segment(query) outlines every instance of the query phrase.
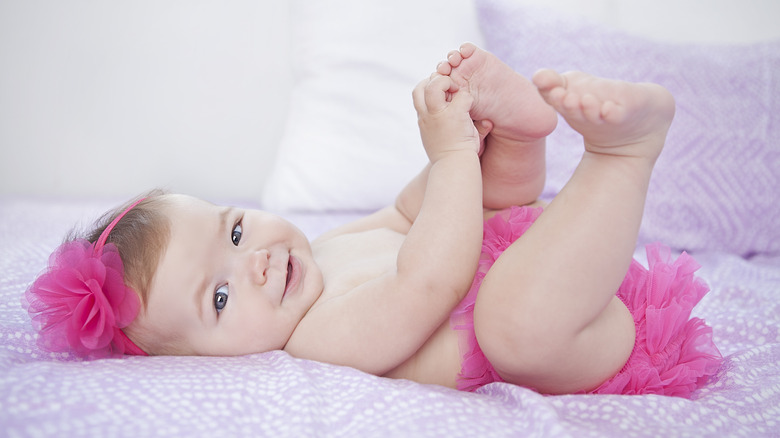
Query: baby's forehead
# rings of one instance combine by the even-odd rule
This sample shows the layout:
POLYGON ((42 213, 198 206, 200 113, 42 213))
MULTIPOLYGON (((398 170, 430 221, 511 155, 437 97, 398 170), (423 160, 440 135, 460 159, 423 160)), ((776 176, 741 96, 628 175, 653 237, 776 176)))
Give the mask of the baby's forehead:
POLYGON ((172 225, 176 226, 176 221, 188 218, 195 218, 215 215, 224 208, 196 197, 180 194, 170 194, 166 196, 165 201, 162 205, 163 213, 171 219, 172 225))
POLYGON ((215 205, 199 198, 190 195, 182 194, 165 194, 164 198, 168 206, 178 208, 185 208, 195 206, 210 206, 215 207, 215 205))

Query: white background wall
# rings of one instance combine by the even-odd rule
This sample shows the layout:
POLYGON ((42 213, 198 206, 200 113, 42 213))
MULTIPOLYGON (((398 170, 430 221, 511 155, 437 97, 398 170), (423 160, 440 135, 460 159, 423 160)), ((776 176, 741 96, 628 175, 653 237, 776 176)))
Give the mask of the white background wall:
MULTIPOLYGON (((0 194, 128 197, 156 186, 209 198, 228 199, 259 199, 265 174, 270 167, 284 127, 292 75, 289 67, 288 2, 267 0, 196 1, 184 0, 113 2, 78 0, 0 0, 0 194)), ((604 22, 661 40, 674 41, 747 43, 780 36, 780 0, 551 0, 517 0, 573 10, 604 22)))
POLYGON ((128 197, 157 186, 199 195, 224 199, 257 197, 283 128, 292 79, 289 69, 286 1, 231 1, 149 0, 114 2, 74 0, 0 0, 0 194, 87 195, 128 197))

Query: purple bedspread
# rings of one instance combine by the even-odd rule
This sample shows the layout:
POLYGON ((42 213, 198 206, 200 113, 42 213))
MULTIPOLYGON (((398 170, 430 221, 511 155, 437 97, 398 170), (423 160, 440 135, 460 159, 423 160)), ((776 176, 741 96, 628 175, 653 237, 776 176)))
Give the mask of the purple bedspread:
MULTIPOLYGON (((714 380, 689 400, 659 396, 545 396, 508 384, 491 384, 472 394, 438 387, 376 377, 348 368, 296 359, 282 352, 227 358, 195 357, 140 357, 85 362, 42 352, 35 345, 35 335, 19 300, 28 284, 44 266, 50 252, 73 224, 91 219, 114 203, 101 201, 73 201, 0 198, 0 436, 451 436, 694 436, 780 436, 780 259, 768 257, 747 260, 727 253, 705 252, 693 254, 703 266, 700 273, 713 289, 693 312, 713 326, 715 340, 726 359, 714 380)), ((351 215, 298 215, 292 218, 312 236, 351 215)))
MULTIPOLYGON (((664 86, 675 96, 676 112, 663 152, 657 162, 650 184, 640 237, 647 242, 659 241, 680 249, 697 250, 717 250, 739 255, 769 254, 780 255, 780 110, 780 39, 741 45, 670 44, 647 39, 544 7, 531 7, 514 0, 476 0, 480 22, 487 48, 520 73, 530 77, 538 68, 549 67, 560 71, 579 70, 605 77, 637 82, 653 82, 664 86)), ((583 152, 582 138, 561 120, 558 128, 549 138, 547 144, 548 175, 544 196, 549 198, 557 194, 569 179, 583 152)))

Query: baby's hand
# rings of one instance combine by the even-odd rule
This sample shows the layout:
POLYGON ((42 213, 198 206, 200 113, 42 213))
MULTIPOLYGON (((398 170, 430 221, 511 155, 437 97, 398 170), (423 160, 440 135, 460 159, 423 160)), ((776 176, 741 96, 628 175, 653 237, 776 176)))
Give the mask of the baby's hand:
POLYGON ((469 114, 473 99, 466 89, 459 90, 450 77, 435 73, 430 77, 420 82, 414 90, 413 95, 414 104, 418 115, 418 124, 420 129, 422 141, 431 162, 435 162, 450 152, 466 150, 478 153, 480 146, 480 136, 469 114))

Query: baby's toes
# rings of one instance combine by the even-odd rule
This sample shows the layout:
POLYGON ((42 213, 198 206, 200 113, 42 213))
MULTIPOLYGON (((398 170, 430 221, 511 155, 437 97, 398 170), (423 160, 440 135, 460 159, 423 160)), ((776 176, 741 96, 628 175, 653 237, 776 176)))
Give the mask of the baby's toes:
POLYGON ((625 120, 627 115, 625 106, 616 103, 616 102, 610 100, 603 103, 601 112, 603 119, 611 123, 615 124, 619 124, 625 120))
POLYGON ((536 72, 532 77, 532 81, 537 88, 542 98, 550 105, 559 111, 562 109, 562 101, 566 94, 564 78, 556 72, 550 69, 544 69, 536 72))
POLYGON ((581 102, 581 106, 583 114, 585 119, 592 123, 599 123, 603 122, 602 115, 602 102, 597 99, 596 97, 589 93, 582 96, 581 102))
POLYGON ((558 87, 548 90, 539 90, 541 95, 543 99, 557 111, 563 111, 563 101, 567 94, 563 88, 558 87))
POLYGON ((449 63, 448 61, 442 61, 437 65, 436 70, 437 74, 445 75, 450 75, 452 71, 452 67, 449 63))
POLYGON ((458 67, 463 60, 463 57, 459 51, 456 50, 450 51, 447 56, 447 62, 452 66, 450 67, 454 68, 458 67))
POLYGON ((565 79, 557 72, 551 69, 540 69, 532 77, 532 81, 537 88, 542 92, 549 92, 557 87, 565 88, 565 79))
POLYGON ((584 111, 582 97, 576 93, 566 92, 562 98, 560 103, 557 107, 553 104, 569 123, 575 122, 576 123, 580 123, 587 120, 586 112, 584 111))
POLYGON ((477 50, 477 46, 472 43, 466 42, 468 43, 465 43, 460 46, 459 53, 462 58, 467 58, 474 54, 477 50))
POLYGON ((562 98, 560 104, 563 109, 567 112, 572 113, 577 112, 581 112, 581 100, 580 96, 575 93, 565 92, 562 98))

